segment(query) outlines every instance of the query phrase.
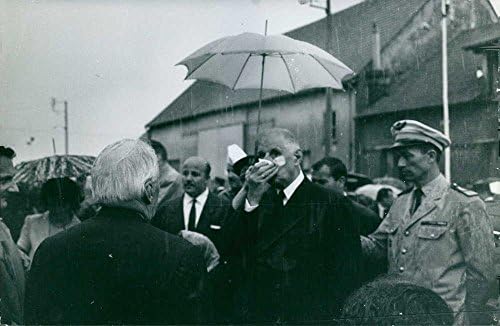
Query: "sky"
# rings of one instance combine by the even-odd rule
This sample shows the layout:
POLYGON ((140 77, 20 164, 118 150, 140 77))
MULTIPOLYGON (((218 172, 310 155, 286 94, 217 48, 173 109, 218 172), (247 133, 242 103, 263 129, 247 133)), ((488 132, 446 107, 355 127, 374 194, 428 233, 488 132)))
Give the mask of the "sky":
MULTIPOLYGON (((114 0, 64 0, 42 1, 0 0, 0 144, 13 147, 17 153, 16 163, 53 154, 52 138, 58 154, 64 154, 64 127, 63 101, 68 100, 69 124, 69 154, 97 155, 106 145, 123 138, 136 138, 145 132, 144 125, 150 121, 193 82, 184 80, 186 68, 174 65, 202 46, 221 37, 247 32, 263 33, 266 19, 268 20, 268 34, 279 34, 323 18, 325 14, 322 10, 299 4, 298 0, 114 0), (53 112, 50 103, 52 97, 56 97, 57 103, 53 112)), ((332 0, 332 11, 342 10, 363 0, 332 0)), ((500 0, 492 0, 499 13, 500 0)))

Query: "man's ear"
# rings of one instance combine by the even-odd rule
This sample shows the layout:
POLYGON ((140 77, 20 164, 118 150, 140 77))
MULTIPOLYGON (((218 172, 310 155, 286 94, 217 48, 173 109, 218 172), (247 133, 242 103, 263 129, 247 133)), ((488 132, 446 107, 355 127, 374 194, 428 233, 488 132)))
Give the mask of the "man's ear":
POLYGON ((143 201, 148 205, 152 203, 154 199, 155 193, 154 195, 155 190, 155 186, 152 180, 150 179, 148 179, 144 184, 143 197, 143 201))
POLYGON ((295 165, 300 165, 302 163, 303 157, 303 153, 302 149, 298 148, 294 153, 295 161, 295 165))

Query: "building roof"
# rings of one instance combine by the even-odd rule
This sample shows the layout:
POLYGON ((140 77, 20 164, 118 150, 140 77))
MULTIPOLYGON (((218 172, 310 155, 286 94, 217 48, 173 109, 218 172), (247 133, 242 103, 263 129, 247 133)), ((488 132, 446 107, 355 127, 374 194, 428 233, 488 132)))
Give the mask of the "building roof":
MULTIPOLYGON (((382 48, 389 43, 395 37, 428 0, 365 0, 365 1, 332 15, 332 39, 330 52, 356 72, 360 71, 371 61, 372 47, 372 27, 375 22, 380 30, 382 48)), ((150 122, 145 127, 152 127, 211 112, 235 107, 256 102, 259 95, 258 90, 243 90, 233 91, 224 86, 208 82, 196 81, 150 122)), ((286 33, 290 37, 311 43, 321 48, 325 49, 326 29, 326 17, 320 20, 286 33)), ((273 91, 264 91, 263 99, 267 99, 290 95, 288 93, 273 91)))
MULTIPOLYGON (((441 50, 432 55, 426 63, 420 65, 420 68, 416 68, 406 73, 401 80, 395 81, 389 91, 389 96, 384 97, 371 106, 364 112, 357 116, 364 116, 386 112, 415 109, 425 107, 442 106, 442 61, 441 50)), ((477 66, 481 66, 481 56, 476 55, 471 51, 467 51, 463 49, 465 43, 478 33, 476 29, 465 31, 458 35, 452 40, 448 42, 448 84, 449 104, 455 104, 468 102, 477 98, 480 94, 480 87, 476 77, 477 66)))
POLYGON ((498 42, 500 39, 500 23, 496 23, 494 24, 490 24, 485 26, 479 27, 473 30, 464 42, 464 48, 469 49, 475 48, 483 46, 487 46, 496 43, 498 47, 498 42))

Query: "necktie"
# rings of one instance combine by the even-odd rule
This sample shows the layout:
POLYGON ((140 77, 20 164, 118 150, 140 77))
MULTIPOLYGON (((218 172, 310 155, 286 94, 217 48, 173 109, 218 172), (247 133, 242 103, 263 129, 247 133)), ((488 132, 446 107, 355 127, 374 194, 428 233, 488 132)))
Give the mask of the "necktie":
POLYGON ((420 188, 416 188, 414 192, 414 200, 411 212, 412 216, 413 215, 420 205, 422 200, 423 193, 421 189, 420 188))
POLYGON ((385 208, 384 207, 383 213, 383 217, 384 219, 387 215, 389 211, 389 209, 385 208))
POLYGON ((285 191, 279 190, 277 193, 278 196, 280 200, 281 206, 284 206, 284 201, 286 200, 286 196, 284 192, 285 191))
POLYGON ((196 199, 194 198, 193 197, 192 204, 189 216, 188 227, 188 231, 195 231, 196 227, 196 209, 195 205, 196 203, 196 199))

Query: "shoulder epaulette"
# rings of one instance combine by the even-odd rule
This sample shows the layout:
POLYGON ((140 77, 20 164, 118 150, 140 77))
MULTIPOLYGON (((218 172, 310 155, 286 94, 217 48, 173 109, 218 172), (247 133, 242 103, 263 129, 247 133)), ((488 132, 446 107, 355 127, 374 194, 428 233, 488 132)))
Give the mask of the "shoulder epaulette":
POLYGON ((409 188, 408 188, 404 190, 400 193, 399 193, 398 197, 403 195, 406 194, 410 193, 410 192, 415 188, 411 187, 409 188))
POLYGON ((465 196, 470 197, 478 196, 478 192, 477 194, 476 192, 459 186, 458 184, 454 183, 451 186, 452 189, 465 195, 465 196))

